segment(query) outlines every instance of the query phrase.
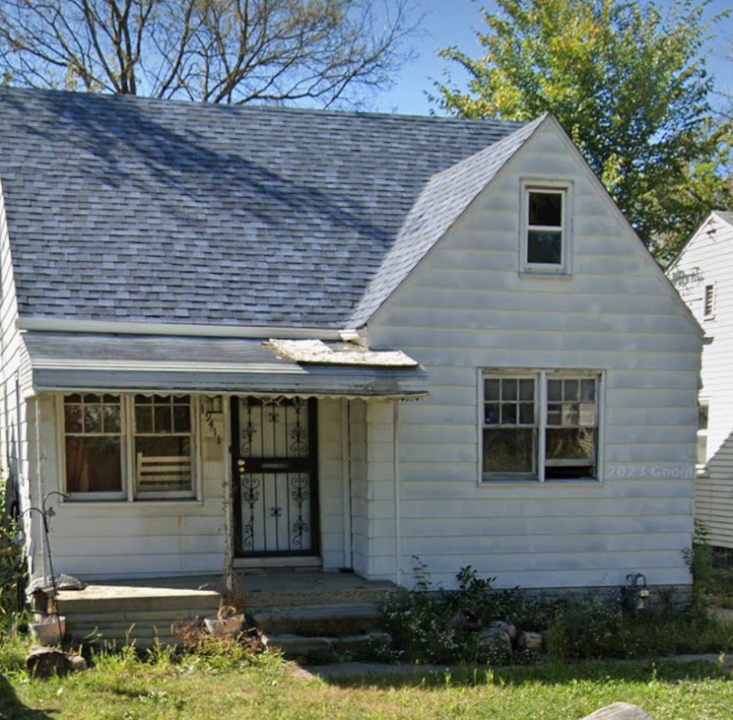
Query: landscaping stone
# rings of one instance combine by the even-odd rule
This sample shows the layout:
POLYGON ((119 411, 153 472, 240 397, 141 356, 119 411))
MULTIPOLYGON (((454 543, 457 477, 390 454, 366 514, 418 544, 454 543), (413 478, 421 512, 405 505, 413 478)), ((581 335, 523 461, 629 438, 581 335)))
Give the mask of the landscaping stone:
POLYGON ((520 633, 517 638, 517 647, 519 650, 542 651, 544 644, 544 636, 542 633, 534 632, 525 632, 520 633))
POLYGON ((31 650, 26 660, 26 664, 29 674, 35 678, 46 679, 56 676, 63 676, 70 673, 87 669, 87 663, 82 657, 72 655, 56 648, 39 646, 35 646, 31 650))
POLYGON ((518 632, 516 626, 506 622, 502 621, 495 621, 490 623, 489 627, 493 629, 501 629, 505 631, 510 638, 512 642, 516 641, 518 636, 518 632))
POLYGON ((493 627, 480 631, 479 636, 484 646, 491 651, 510 654, 512 651, 512 641, 507 631, 501 627, 493 627))
POLYGON ((617 702, 593 713, 582 720, 652 720, 652 718, 648 715, 639 707, 625 702, 617 702))

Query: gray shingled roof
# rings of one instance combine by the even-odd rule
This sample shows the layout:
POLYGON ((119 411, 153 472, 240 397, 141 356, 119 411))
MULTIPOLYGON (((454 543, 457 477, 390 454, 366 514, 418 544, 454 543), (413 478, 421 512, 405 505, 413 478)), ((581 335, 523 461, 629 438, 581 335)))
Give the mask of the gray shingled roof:
POLYGON ((733 212, 715 211, 715 214, 729 224, 733 226, 733 212))
MULTIPOLYGON (((397 238, 394 254, 410 264, 431 241, 421 230, 419 206, 400 236, 400 230, 422 192, 424 201, 455 181, 458 196, 475 181, 459 167, 431 179, 520 128, 516 123, 249 107, 225 107, 135 98, 1 88, 0 93, 0 166, 20 314, 31 317, 215 324, 344 327, 379 303, 390 281, 371 283, 397 238), (409 250, 413 238, 419 250, 409 250)), ((491 174, 491 151, 478 156, 487 160, 486 173, 491 174)))

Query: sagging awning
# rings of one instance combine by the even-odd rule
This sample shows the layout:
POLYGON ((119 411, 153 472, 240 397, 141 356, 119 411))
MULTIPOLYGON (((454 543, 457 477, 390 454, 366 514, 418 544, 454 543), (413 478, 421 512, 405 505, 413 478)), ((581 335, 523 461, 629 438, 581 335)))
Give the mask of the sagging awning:
POLYGON ((402 353, 399 362, 377 352, 363 351, 355 346, 334 345, 328 350, 343 354, 343 364, 331 357, 326 362, 304 356, 298 361, 277 352, 278 342, 264 343, 260 340, 201 337, 142 336, 36 332, 22 334, 25 346, 24 373, 28 378, 26 394, 53 391, 121 392, 128 391, 180 392, 190 394, 239 394, 281 396, 403 399, 425 397, 428 391, 426 370, 402 353))

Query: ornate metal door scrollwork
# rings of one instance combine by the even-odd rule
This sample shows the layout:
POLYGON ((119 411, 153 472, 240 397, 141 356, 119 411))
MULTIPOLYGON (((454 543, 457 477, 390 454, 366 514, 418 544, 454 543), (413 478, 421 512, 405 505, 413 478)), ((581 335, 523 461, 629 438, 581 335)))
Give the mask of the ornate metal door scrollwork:
POLYGON ((300 554, 315 552, 314 533, 315 496, 313 485, 315 474, 315 456, 312 434, 315 426, 313 417, 314 403, 298 399, 275 399, 241 398, 236 402, 235 425, 237 441, 238 517, 237 550, 241 555, 300 554))

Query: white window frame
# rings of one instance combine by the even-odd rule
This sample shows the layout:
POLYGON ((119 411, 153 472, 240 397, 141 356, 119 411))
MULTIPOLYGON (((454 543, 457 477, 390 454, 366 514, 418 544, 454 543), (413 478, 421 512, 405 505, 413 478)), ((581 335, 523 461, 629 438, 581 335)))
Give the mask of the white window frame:
POLYGON ((523 178, 520 182, 521 201, 520 206, 520 273, 551 276, 565 276, 571 274, 572 244, 572 218, 573 182, 565 180, 552 180, 523 178), (557 231, 558 227, 550 227, 530 225, 529 220, 529 199, 531 193, 542 193, 557 194, 561 196, 562 200, 561 227, 561 264, 541 263, 531 263, 528 258, 529 242, 529 230, 540 230, 557 231))
POLYGON ((713 320, 715 317, 716 291, 715 283, 708 283, 704 285, 703 292, 703 320, 713 320), (710 304, 708 301, 708 289, 710 292, 710 304), (710 308, 708 312, 708 303, 710 308))
POLYGON ((478 485, 490 485, 503 482, 512 482, 545 483, 549 485, 559 483, 590 483, 595 484, 603 482, 604 444, 605 372, 599 370, 545 369, 532 370, 528 369, 495 369, 485 368, 478 371, 478 485), (485 422, 485 410, 484 379, 501 378, 535 379, 535 426, 537 430, 534 464, 537 473, 530 479, 524 475, 520 477, 513 473, 490 475, 484 473, 484 431, 487 426, 485 422), (546 431, 548 427, 547 418, 547 379, 567 379, 596 379, 596 477, 546 479, 546 431))
POLYGON ((67 495, 69 501, 78 502, 153 502, 198 501, 202 500, 201 480, 202 476, 200 447, 201 437, 201 425, 200 398, 190 394, 191 430, 191 489, 186 491, 136 492, 135 433, 134 402, 135 394, 154 394, 166 396, 188 394, 159 392, 114 393, 106 391, 79 391, 59 393, 56 399, 56 415, 60 486, 67 495), (66 397, 73 394, 87 394, 114 395, 120 398, 121 412, 121 455, 123 492, 97 492, 71 493, 67 492, 66 457, 66 440, 64 402, 66 397))

